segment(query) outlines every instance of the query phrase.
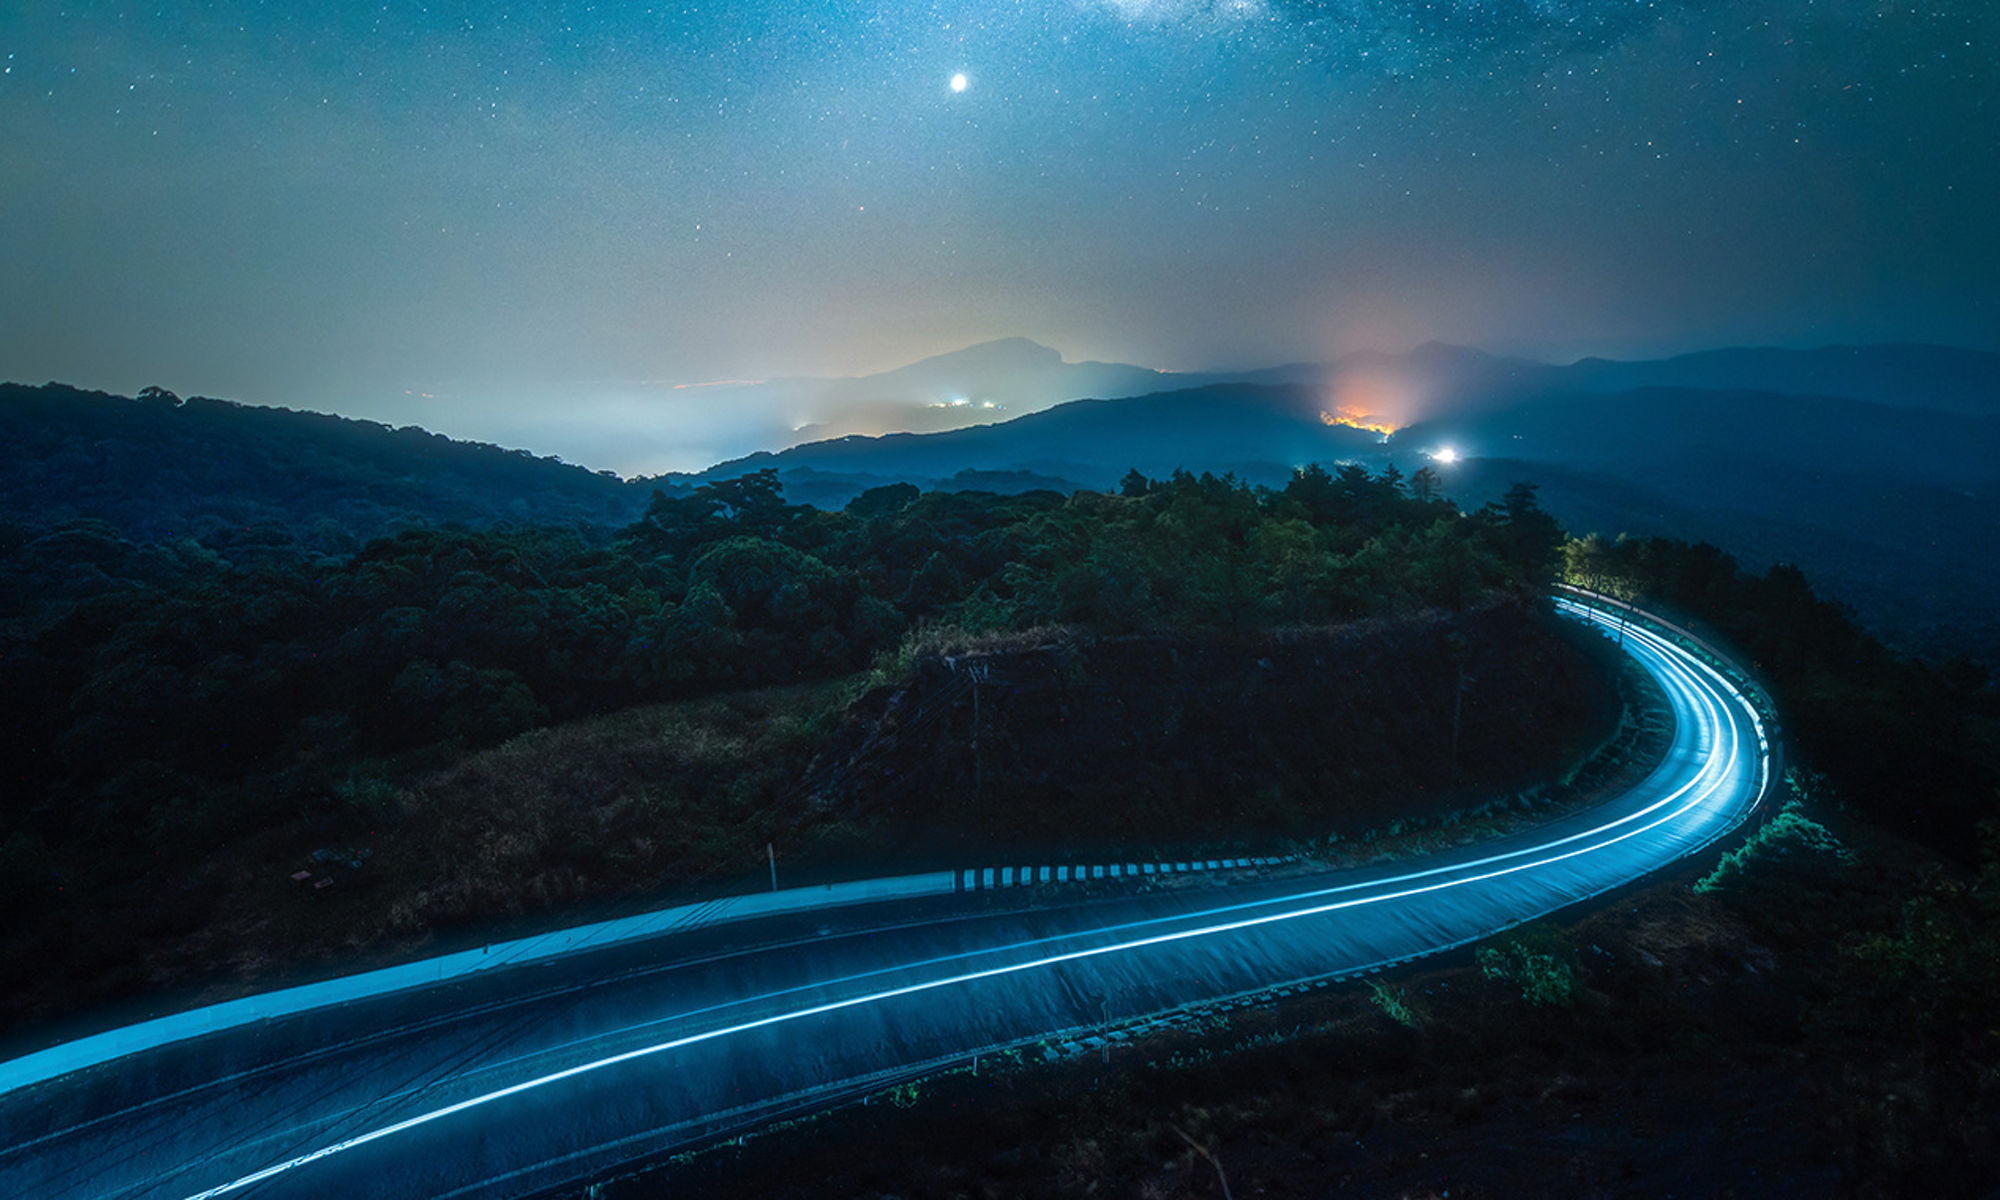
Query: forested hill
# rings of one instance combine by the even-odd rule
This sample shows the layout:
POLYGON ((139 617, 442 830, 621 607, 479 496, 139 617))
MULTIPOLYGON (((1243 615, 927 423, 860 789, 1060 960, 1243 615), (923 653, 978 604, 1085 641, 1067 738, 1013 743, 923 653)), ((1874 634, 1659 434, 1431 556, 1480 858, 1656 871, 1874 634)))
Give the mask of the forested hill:
POLYGON ((157 388, 129 398, 59 385, 0 384, 0 522, 41 532, 79 521, 104 521, 116 535, 142 543, 191 538, 229 558, 229 548, 297 542, 321 552, 341 552, 411 524, 627 524, 643 511, 653 488, 518 450, 457 441, 413 427, 395 429, 373 422, 198 397, 183 399, 157 388))
MULTIPOLYGON (((291 905, 299 858, 348 846, 347 864, 398 844, 406 810, 383 780, 408 778, 539 726, 765 687, 851 678, 918 628, 948 625, 989 634, 1072 626, 1104 634, 1196 629, 1226 639, 1275 628, 1479 605, 1544 591, 1561 535, 1527 490, 1470 515, 1394 476, 1308 468, 1280 492, 1207 477, 1130 478, 1123 494, 927 494, 908 486, 882 488, 835 512, 785 504, 773 471, 651 499, 641 519, 620 530, 500 525, 481 530, 408 529, 349 554, 190 562, 178 572, 153 570, 155 558, 199 553, 171 543, 115 543, 121 558, 86 560, 109 540, 45 535, 42 549, 0 550, 0 929, 0 1037, 23 989, 46 996, 159 970, 134 944, 209 930, 193 974, 208 973, 242 941, 227 923, 291 905), (24 583, 24 559, 38 570, 95 573, 95 588, 24 583)), ((593 894, 592 878, 688 884, 687 856, 713 873, 731 863, 689 831, 729 841, 744 821, 792 817, 738 777, 762 769, 747 742, 686 737, 687 754, 644 770, 649 777, 696 760, 729 766, 687 802, 626 804, 643 828, 595 834, 604 787, 585 778, 631 758, 632 744, 559 759, 578 774, 550 786, 565 846, 499 877, 564 880, 529 898, 512 882, 498 904, 444 906, 489 916, 593 894)), ((417 835, 412 880, 433 876, 466 838, 417 835)))

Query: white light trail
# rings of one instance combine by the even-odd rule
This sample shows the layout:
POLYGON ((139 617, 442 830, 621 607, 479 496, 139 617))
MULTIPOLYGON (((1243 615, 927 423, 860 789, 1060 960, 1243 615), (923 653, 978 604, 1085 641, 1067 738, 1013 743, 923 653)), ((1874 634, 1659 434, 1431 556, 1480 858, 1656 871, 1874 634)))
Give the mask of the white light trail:
MULTIPOLYGON (((1687 652, 1647 630, 1628 628, 1626 633, 1649 645, 1678 676, 1682 697, 1705 711, 1709 729, 1721 724, 1729 734, 1726 755, 1711 754, 1693 779, 1645 809, 1595 829, 1502 855, 1263 903, 1287 903, 1355 888, 1390 885, 1440 873, 1471 869, 1510 857, 1547 851, 1615 828, 1692 792, 1697 793, 1673 811, 1599 842, 1494 870, 1425 885, 1116 942, 921 981, 758 1018, 625 1051, 496 1089, 342 1140, 189 1196, 187 1200, 212 1200, 329 1157, 462 1112, 578 1076, 691 1045, 902 997, 1080 960, 1217 935, 1448 890, 1535 869, 1604 850, 1673 821, 1705 804, 1734 777, 1743 751, 1737 723, 1722 719, 1716 686, 1725 691, 1749 714, 1761 748, 1766 739, 1753 707, 1725 677, 1687 652), (1699 687, 1688 666, 1708 675, 1714 687, 1699 687)), ((1594 610, 1560 599, 1559 606, 1604 625, 1608 621, 1594 610)))

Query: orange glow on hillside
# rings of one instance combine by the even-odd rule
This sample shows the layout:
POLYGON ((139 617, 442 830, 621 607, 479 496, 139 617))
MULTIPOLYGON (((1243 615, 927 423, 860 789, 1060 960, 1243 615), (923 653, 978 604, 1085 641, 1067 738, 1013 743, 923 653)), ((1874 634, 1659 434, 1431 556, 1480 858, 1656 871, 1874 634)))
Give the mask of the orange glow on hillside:
POLYGON ((1410 423, 1416 407, 1413 383, 1399 370, 1366 366, 1342 370, 1332 382, 1321 413, 1321 420, 1328 425, 1341 425, 1371 431, 1386 437, 1410 423))
POLYGON ((1320 418, 1324 424, 1345 426, 1375 432, 1386 436, 1395 432, 1397 426, 1373 413, 1350 406, 1341 406, 1331 411, 1321 411, 1320 418))

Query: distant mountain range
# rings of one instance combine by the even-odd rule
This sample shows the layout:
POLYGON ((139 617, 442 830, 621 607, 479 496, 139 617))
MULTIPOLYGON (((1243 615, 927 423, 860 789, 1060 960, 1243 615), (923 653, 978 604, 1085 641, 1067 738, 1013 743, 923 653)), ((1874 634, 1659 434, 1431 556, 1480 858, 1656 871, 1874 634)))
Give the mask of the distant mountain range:
POLYGON ((1068 464, 1098 478, 1102 463, 1137 451, 1150 459, 1193 451, 1205 461, 1234 457, 1261 463, 1286 461, 1302 435, 1290 429, 1275 446, 1225 431, 1219 444, 1207 442, 1230 417, 1242 414, 1271 436, 1270 419, 1281 411, 1298 422, 1405 430, 1415 425, 1435 429, 1554 396, 1589 396, 1654 388, 1832 397, 1969 417, 2000 416, 2000 355, 1937 346, 1893 345, 1796 350, 1731 348, 1659 360, 1624 362, 1590 358, 1562 366, 1431 342, 1402 355, 1359 353, 1333 361, 1229 372, 1173 374, 1127 364, 1067 363, 1052 349, 1018 338, 985 343, 877 375, 845 379, 792 379, 720 389, 717 403, 753 398, 821 414, 775 447, 676 478, 714 478, 756 463, 782 470, 952 473, 952 454, 975 454, 982 469, 1016 469, 1031 463, 1068 464), (1155 398, 1169 394, 1179 398, 1100 414, 1095 419, 1019 425, 1018 418, 1089 400, 1155 398), (933 449, 898 436, 1007 425, 1006 436, 953 438, 933 449), (1126 428, 1164 420, 1193 441, 1126 428), (1056 444, 1066 434, 1087 439, 1080 448, 1056 444))
POLYGON ((1177 377, 1169 373, 1126 364, 1064 361, 1059 352, 1024 338, 1009 338, 974 345, 869 377, 827 379, 801 378, 781 379, 724 390, 716 399, 767 402, 808 416, 793 432, 792 444, 856 434, 944 431, 1026 415, 1067 400, 1137 396, 1173 388, 1177 377))
POLYGON ((720 478, 764 467, 812 478, 830 501, 839 476, 935 482, 963 469, 1023 471, 1097 487, 1133 468, 1163 474, 1179 467, 1283 478, 1293 465, 1316 458, 1387 458, 1452 442, 1465 454, 1644 469, 1668 455, 1717 454, 1826 469, 1858 457, 1881 469, 1963 481, 1988 477, 1988 465, 1959 450, 1977 447, 2000 415, 2000 355, 1928 346, 1837 347, 1818 350, 1725 350, 1641 363, 1586 359, 1564 367, 1433 343, 1401 355, 1359 354, 1329 363, 1295 365, 1223 376, 1174 376, 1116 364, 1064 364, 1053 350, 1015 339, 985 344, 866 379, 835 381, 852 397, 956 379, 968 395, 1001 394, 1001 383, 982 390, 981 379, 1098 381, 1131 388, 1168 381, 1172 386, 1063 402, 1014 419, 934 418, 964 427, 831 437, 739 458, 676 479, 720 478))
POLYGON ((1711 540, 1753 567, 1793 560, 1892 642, 1923 652, 1967 651, 2000 665, 2000 558, 2000 354, 1919 345, 1721 350, 1655 361, 1549 364, 1444 345, 1232 373, 1177 375, 1122 364, 1066 363, 1050 348, 1009 338, 861 379, 773 381, 762 395, 812 403, 829 431, 878 422, 899 431, 829 437, 734 458, 699 472, 628 482, 549 459, 363 422, 204 400, 126 399, 59 387, 0 387, 5 473, 0 518, 31 523, 94 517, 139 538, 173 537, 185 530, 303 529, 323 515, 362 537, 414 520, 624 523, 639 513, 652 486, 678 489, 767 467, 778 471, 789 500, 832 508, 881 483, 998 491, 1115 487, 1126 472, 1213 471, 1276 486, 1305 462, 1439 467, 1446 494, 1473 508, 1520 479, 1540 486, 1544 505, 1573 530, 1711 540), (1449 445, 1460 457, 1448 466, 1429 455, 1449 445))
MULTIPOLYGON (((1572 529, 1711 540, 1755 567, 1794 560, 1892 641, 1923 651, 1967 649, 2000 663, 2000 625, 1990 599, 2000 574, 2000 354, 1921 345, 1722 350, 1654 361, 1547 364, 1432 343, 1402 355, 1371 354, 1216 377, 1160 376, 1187 386, 1130 397, 1070 401, 1012 420, 939 432, 832 438, 724 462, 686 481, 775 468, 795 501, 831 506, 882 483, 906 481, 929 487, 969 486, 957 473, 975 470, 990 489, 1112 487, 1131 468, 1156 477, 1184 467, 1278 485, 1304 462, 1352 461, 1413 471, 1449 445, 1461 459, 1443 471, 1446 492, 1470 507, 1495 497, 1516 479, 1539 484, 1545 505, 1572 529)), ((977 346, 959 361, 1054 359, 1030 342, 977 346)), ((1140 369, 1091 364, 1136 387, 1140 369)))
POLYGON ((752 470, 775 467, 787 482, 812 477, 812 495, 794 495, 792 499, 815 503, 840 503, 850 489, 903 480, 936 486, 961 470, 1018 471, 1076 486, 1107 487, 1132 468, 1161 477, 1180 467, 1282 479, 1304 462, 1380 456, 1383 439, 1379 433, 1326 423, 1319 418, 1316 390, 1300 385, 1217 384, 1129 398, 1076 400, 1006 422, 930 434, 898 433, 878 437, 854 436, 811 443, 775 453, 760 453, 716 466, 695 479, 725 478, 752 470))
POLYGON ((1972 415, 2000 414, 1993 381, 1994 354, 1927 345, 1840 346, 1811 350, 1725 348, 1659 360, 1623 361, 1589 358, 1562 366, 1431 342, 1402 355, 1362 352, 1334 360, 1234 371, 1171 373, 1123 363, 1065 362, 1057 351, 1020 337, 983 343, 872 376, 834 379, 796 378, 718 388, 717 402, 765 404, 812 416, 783 441, 787 447, 852 435, 942 431, 1009 420, 1077 399, 1117 399, 1230 383, 1306 385, 1322 392, 1311 413, 1400 425, 1498 407, 1550 392, 1607 393, 1650 386, 1834 396, 1972 415))

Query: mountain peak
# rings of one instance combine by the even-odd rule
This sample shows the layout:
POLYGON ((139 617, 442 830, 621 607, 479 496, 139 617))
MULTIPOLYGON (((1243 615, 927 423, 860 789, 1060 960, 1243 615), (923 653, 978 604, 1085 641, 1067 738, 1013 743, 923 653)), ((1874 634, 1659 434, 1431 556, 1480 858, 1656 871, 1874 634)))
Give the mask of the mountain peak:
POLYGON ((1017 336, 986 341, 923 359, 890 373, 926 371, 939 368, 983 370, 1049 370, 1063 365, 1063 357, 1059 351, 1024 337, 1017 336))
POLYGON ((1404 357, 1407 361, 1423 364, 1485 364, 1497 361, 1496 356, 1484 350, 1437 340, 1429 340, 1411 349, 1404 357))

